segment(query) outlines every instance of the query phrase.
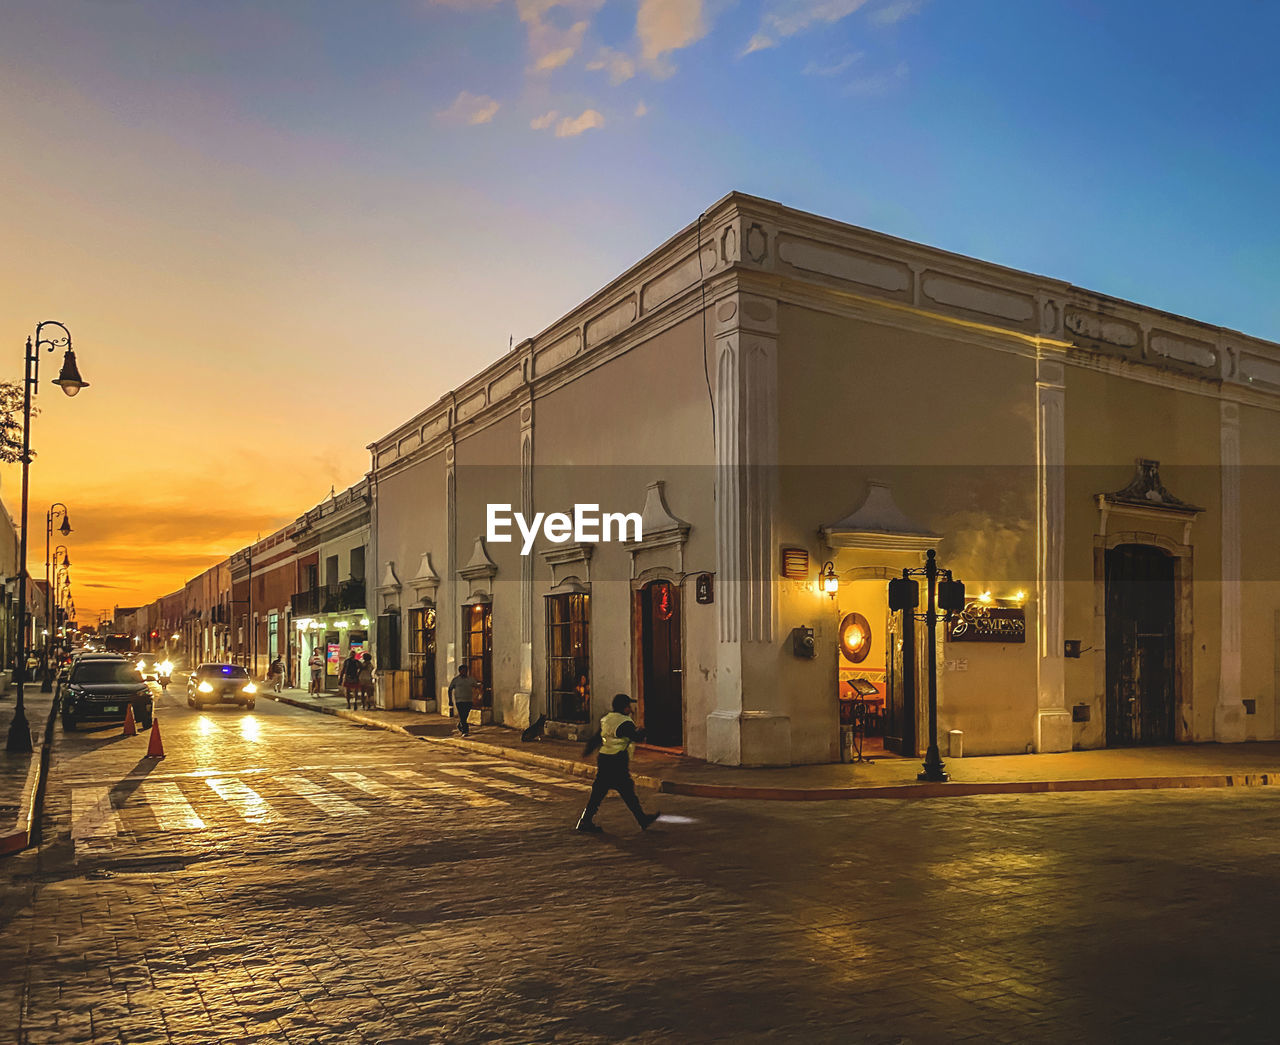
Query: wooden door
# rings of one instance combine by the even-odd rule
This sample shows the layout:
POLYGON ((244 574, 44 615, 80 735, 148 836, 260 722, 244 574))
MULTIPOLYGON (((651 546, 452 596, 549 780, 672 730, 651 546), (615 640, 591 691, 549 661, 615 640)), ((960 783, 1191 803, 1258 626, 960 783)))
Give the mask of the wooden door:
POLYGON ((916 755, 916 727, 914 621, 909 613, 892 611, 888 614, 884 724, 884 747, 888 751, 907 756, 916 755))
POLYGON ((1106 734, 1108 746, 1125 746, 1167 744, 1175 740, 1175 611, 1173 559, 1159 548, 1143 545, 1121 545, 1106 552, 1105 566, 1107 713, 1106 734))
POLYGON ((463 656, 469 663, 469 675, 481 683, 476 708, 492 708, 492 605, 487 603, 464 606, 463 617, 463 656))
POLYGON ((637 593, 638 605, 641 681, 641 715, 649 744, 678 748, 683 746, 683 672, 681 638, 680 588, 671 582, 660 580, 646 585, 637 593))

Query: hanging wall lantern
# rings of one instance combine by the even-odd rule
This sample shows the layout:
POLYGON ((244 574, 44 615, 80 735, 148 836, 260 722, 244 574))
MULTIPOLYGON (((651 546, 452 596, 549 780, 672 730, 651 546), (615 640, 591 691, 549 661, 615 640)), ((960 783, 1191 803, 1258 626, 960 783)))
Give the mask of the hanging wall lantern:
POLYGON ((833 562, 829 560, 824 564, 820 579, 821 590, 830 596, 833 600, 836 598, 839 588, 839 580, 835 573, 833 562))

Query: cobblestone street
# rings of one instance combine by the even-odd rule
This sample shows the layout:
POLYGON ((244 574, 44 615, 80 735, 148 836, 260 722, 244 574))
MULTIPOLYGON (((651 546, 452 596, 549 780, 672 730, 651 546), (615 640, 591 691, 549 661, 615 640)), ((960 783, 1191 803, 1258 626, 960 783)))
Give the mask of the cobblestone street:
POLYGON ((0 933, 0 1016, 18 1042, 593 1042, 1274 1041, 1270 994, 1280 902, 1280 797, 1270 790, 1112 793, 844 803, 719 801, 641 794, 665 818, 642 834, 615 796, 606 801, 599 838, 572 832, 587 784, 277 705, 191 712, 172 693, 159 703, 167 758, 144 760, 147 737, 119 738, 115 729, 58 736, 46 807, 45 845, 0 864, 4 923, 0 933))

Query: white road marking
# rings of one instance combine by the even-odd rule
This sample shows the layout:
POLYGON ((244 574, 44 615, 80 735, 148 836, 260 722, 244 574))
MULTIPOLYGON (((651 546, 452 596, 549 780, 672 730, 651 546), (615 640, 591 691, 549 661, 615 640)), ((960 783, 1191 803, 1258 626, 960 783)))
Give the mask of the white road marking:
POLYGON ((311 781, 299 776, 287 775, 273 778, 331 817, 352 816, 369 816, 367 811, 343 798, 330 792, 311 781))
POLYGON ((210 778, 205 781, 209 787, 236 810, 249 823, 263 824, 272 822, 275 818, 268 803, 255 791, 237 780, 222 778, 210 778))
POLYGON ((516 794, 536 800, 543 801, 547 798, 546 794, 530 787, 501 780, 495 777, 481 774, 458 768, 441 768, 441 772, 447 775, 461 778, 471 783, 480 784, 487 787, 516 794))
POLYGON ((404 793, 395 788, 370 778, 361 773, 334 771, 330 775, 353 787, 380 798, 401 804, 407 802, 404 793))
POLYGON ((511 765, 505 765, 501 767, 500 772, 520 777, 531 781, 578 790, 589 789, 590 785, 581 782, 569 780, 538 771, 511 765))
POLYGON ((150 808, 161 830, 203 830, 206 825, 187 800, 184 794, 175 783, 145 783, 139 790, 141 795, 150 808))
POLYGON ((118 835, 122 826, 118 815, 111 805, 110 792, 106 787, 72 790, 72 823, 71 838, 76 841, 92 838, 108 838, 118 835))
POLYGON ((467 804, 475 806, 488 806, 505 804, 502 800, 478 793, 467 788, 448 784, 434 780, 421 773, 411 770, 387 770, 388 775, 411 781, 421 787, 441 793, 462 798, 467 804))

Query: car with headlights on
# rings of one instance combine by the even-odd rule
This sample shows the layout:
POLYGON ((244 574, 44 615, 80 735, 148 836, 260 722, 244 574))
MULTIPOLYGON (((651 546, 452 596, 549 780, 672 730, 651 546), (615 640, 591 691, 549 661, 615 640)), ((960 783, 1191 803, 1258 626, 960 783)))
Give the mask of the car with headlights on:
POLYGON ((80 722, 118 722, 124 720, 129 706, 133 707, 135 722, 144 729, 152 725, 153 703, 152 692, 133 663, 118 657, 106 658, 82 658, 73 665, 62 688, 61 698, 62 704, 61 714, 64 731, 74 731, 80 722))
POLYGON ((188 681, 188 705, 195 708, 207 704, 231 703, 241 705, 251 711, 255 706, 258 689, 244 666, 221 663, 206 663, 198 666, 190 675, 188 681))

